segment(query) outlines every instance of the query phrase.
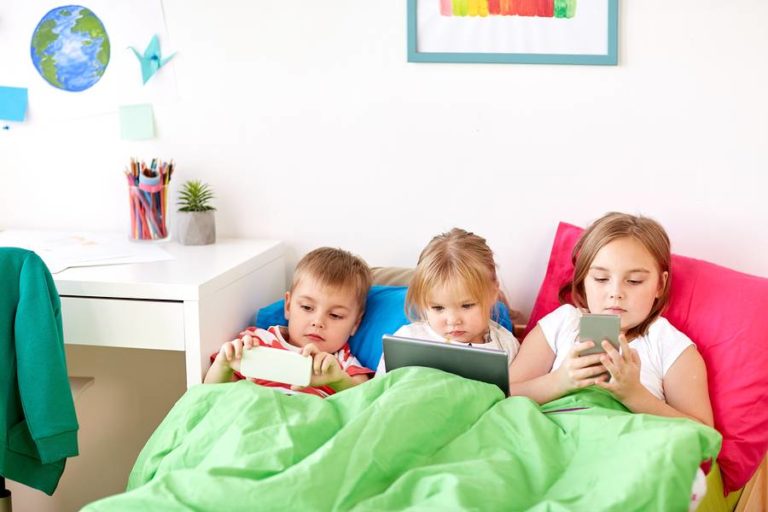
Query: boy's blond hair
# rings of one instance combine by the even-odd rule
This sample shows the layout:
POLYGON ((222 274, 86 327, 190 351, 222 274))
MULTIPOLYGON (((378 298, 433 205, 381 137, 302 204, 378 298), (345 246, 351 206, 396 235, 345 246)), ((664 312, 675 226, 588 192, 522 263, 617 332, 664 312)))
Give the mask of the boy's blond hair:
POLYGON ((448 232, 443 233, 433 238, 422 252, 406 294, 406 314, 411 321, 423 320, 423 313, 428 307, 428 298, 430 291, 436 287, 450 283, 461 286, 478 301, 481 307, 489 311, 497 299, 506 301, 499 288, 494 256, 485 239, 475 234, 459 228, 454 228, 448 232))
POLYGON ((321 286, 327 286, 340 289, 350 289, 354 291, 361 315, 365 308, 368 293, 372 283, 372 277, 371 270, 363 259, 345 250, 328 247, 321 247, 308 253, 300 260, 295 269, 290 292, 292 293, 303 277, 310 276, 318 281, 321 286))
POLYGON ((671 277, 671 250, 669 237, 663 227, 656 221, 650 218, 611 211, 593 222, 580 237, 572 252, 572 262, 574 266, 573 279, 561 287, 559 297, 561 303, 569 302, 580 308, 587 308, 587 301, 584 283, 591 265, 599 250, 615 240, 623 238, 633 238, 646 248, 656 262, 660 276, 665 272, 669 274, 663 282, 663 287, 648 316, 643 322, 627 331, 628 340, 646 334, 648 328, 665 310, 669 300, 671 277))

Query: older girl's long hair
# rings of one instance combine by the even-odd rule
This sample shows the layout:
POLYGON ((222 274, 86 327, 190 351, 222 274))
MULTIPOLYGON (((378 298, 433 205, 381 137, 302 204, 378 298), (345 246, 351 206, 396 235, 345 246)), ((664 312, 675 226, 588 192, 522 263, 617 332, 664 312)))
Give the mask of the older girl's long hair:
POLYGON ((663 287, 648 316, 643 322, 627 331, 627 338, 631 340, 638 336, 646 334, 648 327, 661 315, 668 305, 671 279, 670 271, 671 253, 669 238, 663 227, 655 220, 645 217, 616 212, 610 212, 592 223, 582 235, 572 251, 572 261, 574 268, 573 278, 559 289, 559 299, 561 303, 571 303, 578 308, 588 308, 584 284, 591 265, 599 250, 613 241, 622 238, 633 238, 643 245, 656 262, 660 276, 666 271, 669 275, 663 283, 663 287))

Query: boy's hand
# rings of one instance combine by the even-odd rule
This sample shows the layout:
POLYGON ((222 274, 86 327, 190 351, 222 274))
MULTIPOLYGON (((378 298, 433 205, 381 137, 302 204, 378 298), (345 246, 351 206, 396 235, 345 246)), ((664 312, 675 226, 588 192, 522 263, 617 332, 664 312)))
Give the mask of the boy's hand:
POLYGON ((565 360, 555 372, 559 375, 561 385, 563 392, 568 392, 572 390, 586 387, 607 380, 605 376, 606 369, 601 363, 601 354, 595 354, 580 356, 581 352, 594 346, 594 342, 590 340, 579 342, 574 344, 565 360))
POLYGON ((240 338, 224 343, 221 347, 211 367, 206 374, 204 379, 204 383, 219 383, 230 382, 233 377, 233 371, 240 371, 240 364, 244 351, 252 348, 255 344, 251 335, 247 334, 240 338))
POLYGON ((347 373, 343 370, 337 358, 332 354, 322 351, 314 344, 311 343, 303 347, 301 354, 307 357, 312 357, 313 361, 312 366, 312 374, 309 386, 320 386, 327 385, 335 389, 342 387, 348 387, 344 385, 350 378, 347 373))
POLYGON ((241 337, 223 344, 213 364, 218 363, 225 367, 235 371, 239 371, 242 358, 244 351, 253 348, 255 344, 251 335, 247 334, 241 337))

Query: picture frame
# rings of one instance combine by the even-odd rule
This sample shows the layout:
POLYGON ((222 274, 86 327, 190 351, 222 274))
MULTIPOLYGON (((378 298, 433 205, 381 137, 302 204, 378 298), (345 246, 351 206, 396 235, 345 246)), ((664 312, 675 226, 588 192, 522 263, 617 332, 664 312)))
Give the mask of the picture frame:
POLYGON ((618 63, 618 0, 407 0, 407 44, 408 62, 455 63, 508 63, 531 64, 612 65, 618 63))

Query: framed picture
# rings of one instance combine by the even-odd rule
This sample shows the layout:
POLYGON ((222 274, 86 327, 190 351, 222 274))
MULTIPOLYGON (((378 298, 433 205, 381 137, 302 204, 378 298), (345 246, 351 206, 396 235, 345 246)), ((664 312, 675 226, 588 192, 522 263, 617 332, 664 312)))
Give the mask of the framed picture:
POLYGON ((617 65, 618 0, 408 0, 408 62, 564 64, 617 65))

